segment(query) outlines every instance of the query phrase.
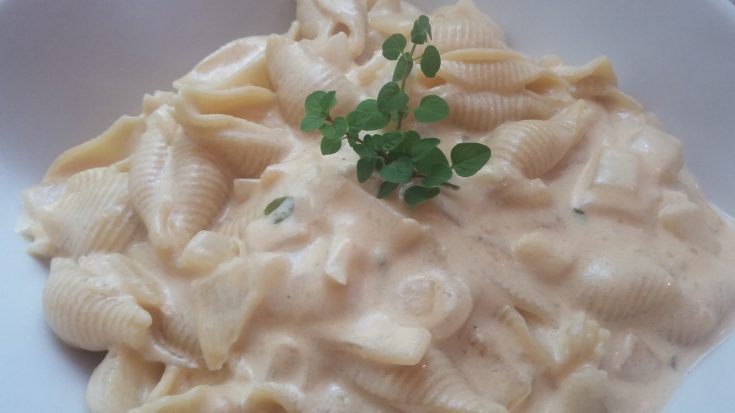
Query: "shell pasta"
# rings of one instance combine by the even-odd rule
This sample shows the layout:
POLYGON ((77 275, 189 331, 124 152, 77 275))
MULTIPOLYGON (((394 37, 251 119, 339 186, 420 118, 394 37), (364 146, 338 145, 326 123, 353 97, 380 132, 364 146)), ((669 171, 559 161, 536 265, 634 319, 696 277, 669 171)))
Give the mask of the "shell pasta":
POLYGON ((400 413, 650 413, 664 405, 685 370, 731 326, 735 297, 735 232, 732 222, 706 203, 683 164, 682 142, 661 130, 652 114, 618 88, 613 64, 604 56, 576 67, 552 56, 534 58, 511 49, 501 28, 470 0, 437 9, 429 17, 442 63, 432 78, 413 70, 404 87, 412 104, 431 94, 444 98, 450 108, 446 120, 420 124, 411 113, 403 120, 404 128, 440 138, 441 151, 459 143, 481 142, 492 149, 492 159, 473 176, 452 178, 456 187, 413 209, 400 201, 408 190, 379 199, 374 196, 381 182, 374 176, 358 184, 357 157, 346 144, 335 156, 322 156, 318 134, 301 130, 306 98, 315 90, 336 91, 335 116, 346 116, 361 101, 373 97, 392 76, 395 63, 383 58, 381 45, 393 32, 409 35, 420 10, 399 0, 296 0, 296 21, 287 33, 237 39, 221 47, 172 84, 173 90, 145 95, 139 116, 124 116, 98 137, 65 152, 51 165, 43 181, 25 192, 21 232, 30 239, 29 253, 50 260, 50 274, 42 297, 48 326, 64 343, 90 351, 108 351, 88 382, 87 403, 93 413, 237 412, 244 413, 381 412, 400 413))

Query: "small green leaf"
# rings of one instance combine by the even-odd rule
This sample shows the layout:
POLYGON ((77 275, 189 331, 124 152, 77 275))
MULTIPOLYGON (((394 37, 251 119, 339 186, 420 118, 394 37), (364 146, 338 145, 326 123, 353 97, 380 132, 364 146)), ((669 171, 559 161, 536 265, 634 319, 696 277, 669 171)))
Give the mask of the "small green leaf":
POLYGON ((420 15, 414 23, 413 27, 411 31, 411 41, 416 44, 424 44, 427 40, 427 36, 431 39, 431 28, 430 24, 429 19, 426 15, 420 15))
POLYGON ((458 144, 451 150, 452 167, 459 176, 466 177, 474 175, 478 171, 487 163, 491 156, 491 152, 488 147, 480 143, 472 142, 458 144))
POLYGON ((265 207, 264 211, 264 215, 272 218, 274 224, 280 223, 291 215, 294 209, 295 203, 294 199, 289 196, 283 196, 285 197, 280 197, 273 200, 265 207))
POLYGON ((451 168, 445 165, 441 164, 436 164, 432 169, 431 173, 427 175, 423 181, 423 185, 427 187, 437 187, 446 182, 451 178, 452 174, 451 168))
POLYGON ((346 134, 348 127, 346 119, 343 117, 339 117, 333 120, 333 127, 336 135, 340 138, 346 134))
POLYGON ((433 168, 436 164, 441 164, 449 166, 449 162, 443 152, 437 147, 435 147, 425 156, 421 159, 413 163, 414 167, 421 173, 425 175, 430 174, 433 168))
POLYGON ((380 170, 381 177, 386 181, 399 184, 409 182, 413 176, 413 166, 409 158, 405 156, 383 166, 380 170))
POLYGON ((411 155, 412 161, 416 162, 421 160, 434 150, 440 142, 440 140, 436 138, 424 138, 417 142, 412 148, 410 153, 411 155))
POLYGON ((382 141, 380 145, 380 148, 385 151, 392 151, 400 145, 402 141, 403 135, 401 132, 394 131, 392 132, 388 132, 383 135, 382 141))
POLYGON ((400 145, 394 150, 407 155, 411 155, 413 147, 421 140, 420 135, 416 131, 411 130, 403 132, 403 138, 400 145))
POLYGON ((325 137, 322 138, 320 146, 321 152, 324 155, 330 155, 335 153, 339 151, 342 145, 342 140, 338 138, 337 139, 325 137))
POLYGON ((393 82, 397 82, 401 81, 405 78, 411 73, 413 66, 413 60, 411 54, 406 52, 399 57, 395 67, 392 79, 393 82))
POLYGON ((386 197, 396 189, 399 185, 399 184, 394 183, 385 181, 381 185, 376 196, 378 197, 376 198, 382 199, 386 197))
POLYGON ((305 101, 305 113, 307 114, 322 115, 324 110, 321 102, 327 93, 327 92, 318 90, 320 91, 315 91, 308 95, 305 101))
POLYGON ((387 126, 390 118, 379 110, 377 102, 375 99, 369 99, 360 103, 352 113, 348 114, 347 119, 350 129, 354 131, 369 131, 382 129, 387 126))
POLYGON ((377 154, 375 150, 366 146, 362 143, 352 141, 348 139, 348 142, 356 154, 362 158, 375 157, 377 154))
POLYGON ((428 95, 423 98, 414 113, 416 120, 420 122, 427 123, 436 122, 445 119, 449 113, 449 107, 445 100, 438 96, 434 95, 428 95))
POLYGON ((309 113, 304 116, 301 122, 300 127, 303 132, 309 133, 315 131, 319 129, 324 125, 325 121, 324 117, 317 114, 309 113))
POLYGON ((418 185, 414 185, 407 189, 404 194, 404 202, 411 207, 414 207, 425 201, 430 199, 436 196, 440 193, 440 189, 438 187, 434 187, 430 188, 418 185))
POLYGON ((327 123, 322 126, 320 130, 324 138, 332 140, 338 140, 343 137, 346 130, 346 120, 344 124, 335 122, 331 124, 327 123))
POLYGON ((378 107, 381 112, 388 115, 397 114, 398 112, 406 110, 409 98, 407 94, 401 90, 399 85, 394 82, 389 82, 384 85, 379 92, 377 102, 378 107))
POLYGON ((321 97, 320 102, 321 107, 327 115, 331 109, 335 107, 337 102, 336 97, 336 91, 328 91, 321 97))
POLYGON ((421 58, 420 65, 422 71, 425 76, 429 78, 433 78, 437 73, 440 67, 441 63, 441 58, 439 53, 436 47, 432 45, 428 45, 425 49, 423 54, 421 58))
POLYGON ((403 52, 407 44, 407 40, 405 36, 399 33, 395 33, 388 37, 384 42, 382 46, 382 53, 385 58, 389 60, 396 60, 403 52))
POLYGON ((357 179, 361 183, 365 182, 372 174, 374 170, 377 163, 377 158, 372 157, 370 158, 361 158, 357 161, 356 168, 357 179))

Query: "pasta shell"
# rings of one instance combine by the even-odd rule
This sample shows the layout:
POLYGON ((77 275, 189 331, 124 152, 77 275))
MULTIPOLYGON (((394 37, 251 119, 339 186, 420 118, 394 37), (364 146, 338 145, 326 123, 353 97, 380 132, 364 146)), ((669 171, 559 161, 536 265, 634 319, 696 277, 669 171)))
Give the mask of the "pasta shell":
POLYGON ((135 261, 122 254, 93 254, 79 258, 79 267, 93 274, 111 276, 118 278, 124 291, 134 297, 141 306, 148 308, 157 308, 164 304, 165 297, 160 282, 143 267, 138 265, 135 261))
POLYGON ((125 345, 135 348, 142 348, 149 341, 149 329, 152 323, 151 315, 138 304, 133 297, 124 292, 118 280, 113 277, 98 276, 82 269, 69 259, 55 258, 52 262, 49 277, 44 289, 43 303, 45 316, 50 327, 63 341, 73 346, 92 351, 107 350, 114 346, 125 345))
POLYGON ((553 115, 556 106, 547 98, 531 93, 508 95, 497 94, 492 92, 466 92, 449 89, 441 86, 433 90, 436 94, 444 98, 451 109, 449 116, 452 123, 471 131, 482 131, 487 132, 508 121, 514 121, 526 119, 545 119, 553 115))
POLYGON ((681 297, 681 289, 674 278, 660 266, 644 255, 633 253, 622 257, 602 257, 593 260, 587 264, 579 281, 579 303, 603 319, 608 320, 625 320, 640 316, 656 308, 675 304, 681 297))
POLYGON ((645 340, 635 333, 630 332, 616 338, 608 345, 609 346, 602 364, 603 368, 612 375, 617 378, 635 383, 642 383, 649 382, 656 379, 660 375, 663 364, 659 357, 646 342, 645 340))
POLYGON ((393 413, 398 413, 400 412, 384 403, 379 402, 359 393, 343 384, 334 382, 329 382, 305 393, 304 412, 334 413, 355 412, 370 412, 393 413))
POLYGON ((255 118, 260 119, 275 103, 275 94, 269 89, 250 85, 235 88, 212 90, 205 89, 183 88, 173 102, 177 110, 176 116, 178 121, 182 122, 178 114, 182 107, 189 108, 198 115, 226 115, 249 119, 255 118))
POLYGON ((339 71, 324 61, 309 54, 303 46, 284 37, 274 35, 269 37, 266 51, 268 70, 276 91, 278 104, 284 118, 291 124, 298 125, 304 113, 304 101, 308 95, 317 90, 336 91, 337 104, 333 110, 333 115, 344 115, 350 110, 355 107, 361 94, 357 86, 351 82, 339 71), (294 71, 293 65, 296 61, 301 62, 298 71, 294 71))
POLYGON ((147 129, 142 138, 139 146, 132 158, 129 187, 134 206, 148 229, 148 235, 153 245, 162 252, 168 252, 182 248, 195 233, 205 228, 218 214, 229 192, 229 182, 214 158, 199 146, 184 135, 183 129, 172 119, 170 106, 163 106, 146 119, 147 129))
POLYGON ((473 298, 468 287, 460 278, 438 271, 432 271, 412 275, 402 279, 397 286, 391 301, 396 308, 397 314, 412 324, 417 324, 429 330, 433 340, 441 340, 450 336, 460 328, 466 321, 473 309, 473 298))
POLYGON ((158 329, 159 340, 166 349, 180 358, 187 366, 194 366, 198 365, 202 359, 202 352, 197 333, 196 320, 196 315, 188 302, 181 302, 179 303, 168 303, 161 308, 157 325, 158 329))
POLYGON ((222 263, 228 262, 239 254, 239 248, 232 238, 218 233, 204 230, 197 233, 187 245, 179 256, 176 264, 178 268, 191 272, 202 274, 212 270, 222 263))
POLYGON ((132 207, 127 188, 128 182, 128 173, 118 171, 113 167, 84 170, 74 175, 67 180, 64 192, 57 201, 39 209, 36 218, 52 243, 67 255, 74 257, 97 251, 121 251, 131 242, 141 236, 142 226, 132 207))
POLYGON ((54 180, 68 177, 84 170, 111 165, 128 157, 134 149, 144 129, 144 121, 139 117, 123 116, 113 123, 105 132, 93 139, 65 151, 53 162, 47 171, 44 180, 54 180))
POLYGON ((595 59, 584 65, 579 67, 561 66, 556 69, 555 72, 573 86, 573 95, 577 98, 592 98, 606 95, 614 90, 617 83, 617 77, 611 63, 607 57, 603 56, 595 59))
POLYGON ((577 258, 573 248, 569 243, 559 239, 558 235, 549 233, 539 232, 530 232, 522 236, 512 244, 512 254, 521 264, 543 280, 555 280, 567 275, 577 258))
POLYGON ((163 365, 158 363, 151 363, 146 361, 137 353, 124 347, 119 349, 111 350, 100 364, 95 369, 90 378, 87 389, 86 397, 87 405, 92 413, 126 413, 130 410, 142 404, 161 377, 163 372, 163 365))
POLYGON ((174 88, 181 89, 187 87, 206 89, 226 89, 249 85, 272 88, 268 75, 265 60, 266 36, 255 36, 235 40, 223 46, 196 65, 193 70, 183 77, 174 82, 174 88))
POLYGON ((258 178, 266 167, 281 160, 290 149, 291 145, 287 140, 287 133, 284 129, 272 128, 247 120, 225 115, 204 115, 193 113, 182 113, 184 110, 177 110, 177 119, 182 123, 189 138, 217 158, 237 178, 258 178))
POLYGON ((460 0, 456 5, 437 9, 431 18, 432 34, 431 43, 436 46, 440 53, 444 53, 459 49, 472 48, 506 48, 505 37, 500 27, 485 14, 479 10, 472 0, 460 0))
POLYGON ((488 145, 492 148, 495 161, 507 162, 517 169, 521 174, 530 179, 541 177, 555 166, 576 143, 587 129, 594 112, 584 101, 579 101, 562 111, 551 119, 545 121, 535 120, 525 120, 504 125, 495 130, 488 140, 488 145))
POLYGON ((542 92, 553 87, 562 85, 563 81, 551 71, 530 61, 513 51, 504 49, 461 49, 443 54, 440 69, 437 76, 452 84, 457 85, 468 91, 486 90, 500 92, 517 92, 525 89, 537 92, 542 92))
POLYGON ((328 37, 338 33, 343 33, 347 36, 350 54, 354 57, 361 54, 365 46, 367 24, 365 18, 367 13, 365 2, 356 0, 348 0, 332 1, 326 0, 297 0, 296 5, 296 18, 301 24, 301 34, 307 38, 328 37))
POLYGON ((427 354, 426 358, 416 366, 390 366, 357 361, 345 363, 345 372, 355 384, 367 392, 378 397, 397 404, 419 408, 428 413, 452 412, 457 413, 508 413, 504 407, 479 395, 466 383, 450 360, 438 350, 432 349, 427 354))
POLYGON ((559 346, 556 358, 556 366, 557 374, 561 376, 566 375, 565 373, 575 369, 579 366, 586 363, 597 365, 600 361, 605 352, 610 335, 609 331, 600 327, 599 323, 587 317, 585 313, 579 312, 570 317, 569 322, 562 325, 559 340, 559 346))

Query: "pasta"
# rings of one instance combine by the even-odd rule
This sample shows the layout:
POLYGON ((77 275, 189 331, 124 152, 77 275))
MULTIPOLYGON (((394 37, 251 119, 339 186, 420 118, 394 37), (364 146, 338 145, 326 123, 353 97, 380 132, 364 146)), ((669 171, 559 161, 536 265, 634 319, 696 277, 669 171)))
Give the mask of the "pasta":
POLYGON ((296 21, 287 33, 236 39, 215 51, 173 84, 173 89, 144 96, 140 116, 123 116, 97 138, 64 152, 51 165, 42 182, 26 192, 19 230, 32 240, 28 252, 52 260, 42 300, 48 326, 65 344, 108 354, 90 377, 86 400, 92 413, 225 413, 345 413, 650 413, 661 408, 681 375, 731 325, 735 306, 735 232, 732 222, 707 204, 683 165, 683 144, 663 131, 639 103, 619 90, 613 64, 604 56, 574 67, 551 55, 535 59, 509 48, 502 30, 470 0, 441 8, 430 14, 433 43, 443 60, 434 78, 413 70, 403 88, 413 104, 432 94, 445 98, 450 110, 446 120, 425 125, 415 111, 402 119, 404 129, 442 138, 437 147, 457 163, 449 148, 458 143, 484 143, 493 155, 474 177, 452 177, 452 189, 413 209, 402 203, 410 188, 379 200, 377 175, 357 183, 356 156, 346 145, 333 156, 323 157, 317 135, 301 130, 306 98, 315 90, 334 91, 337 101, 329 117, 343 117, 393 77, 394 63, 384 58, 379 46, 393 33, 408 35, 421 11, 403 0, 296 0, 296 21))

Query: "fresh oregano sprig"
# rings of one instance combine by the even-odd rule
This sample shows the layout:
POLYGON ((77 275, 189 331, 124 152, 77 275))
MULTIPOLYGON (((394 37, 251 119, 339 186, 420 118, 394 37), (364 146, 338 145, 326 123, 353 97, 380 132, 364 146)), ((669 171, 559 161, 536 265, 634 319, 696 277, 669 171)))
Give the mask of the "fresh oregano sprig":
MULTIPOLYGON (((401 185, 410 185, 403 194, 404 202, 412 207, 438 195, 441 187, 459 189, 457 185, 449 182, 454 173, 463 177, 472 176, 486 164, 491 155, 490 148, 480 143, 459 143, 452 148, 450 155, 451 163, 439 147, 440 140, 433 137, 423 137, 415 130, 402 130, 402 123, 411 113, 409 106, 409 97, 405 91, 407 82, 417 60, 422 74, 430 78, 436 75, 441 65, 441 56, 434 45, 426 45, 421 56, 415 56, 417 47, 426 43, 432 36, 429 18, 423 14, 414 23, 410 37, 412 47, 407 52, 408 38, 398 33, 390 36, 383 42, 382 53, 385 58, 396 62, 391 81, 381 88, 376 99, 368 99, 359 103, 356 108, 345 117, 332 118, 330 112, 337 104, 336 91, 314 91, 305 100, 305 114, 300 126, 304 132, 321 131, 321 152, 325 155, 337 153, 345 140, 359 157, 356 168, 358 182, 366 182, 376 171, 383 181, 377 193, 377 198, 385 198, 401 185), (393 123, 394 129, 387 128, 393 123)), ((435 95, 429 95, 422 98, 418 106, 413 111, 414 120, 423 123, 433 123, 445 119, 449 113, 449 107, 445 100, 435 95)))

